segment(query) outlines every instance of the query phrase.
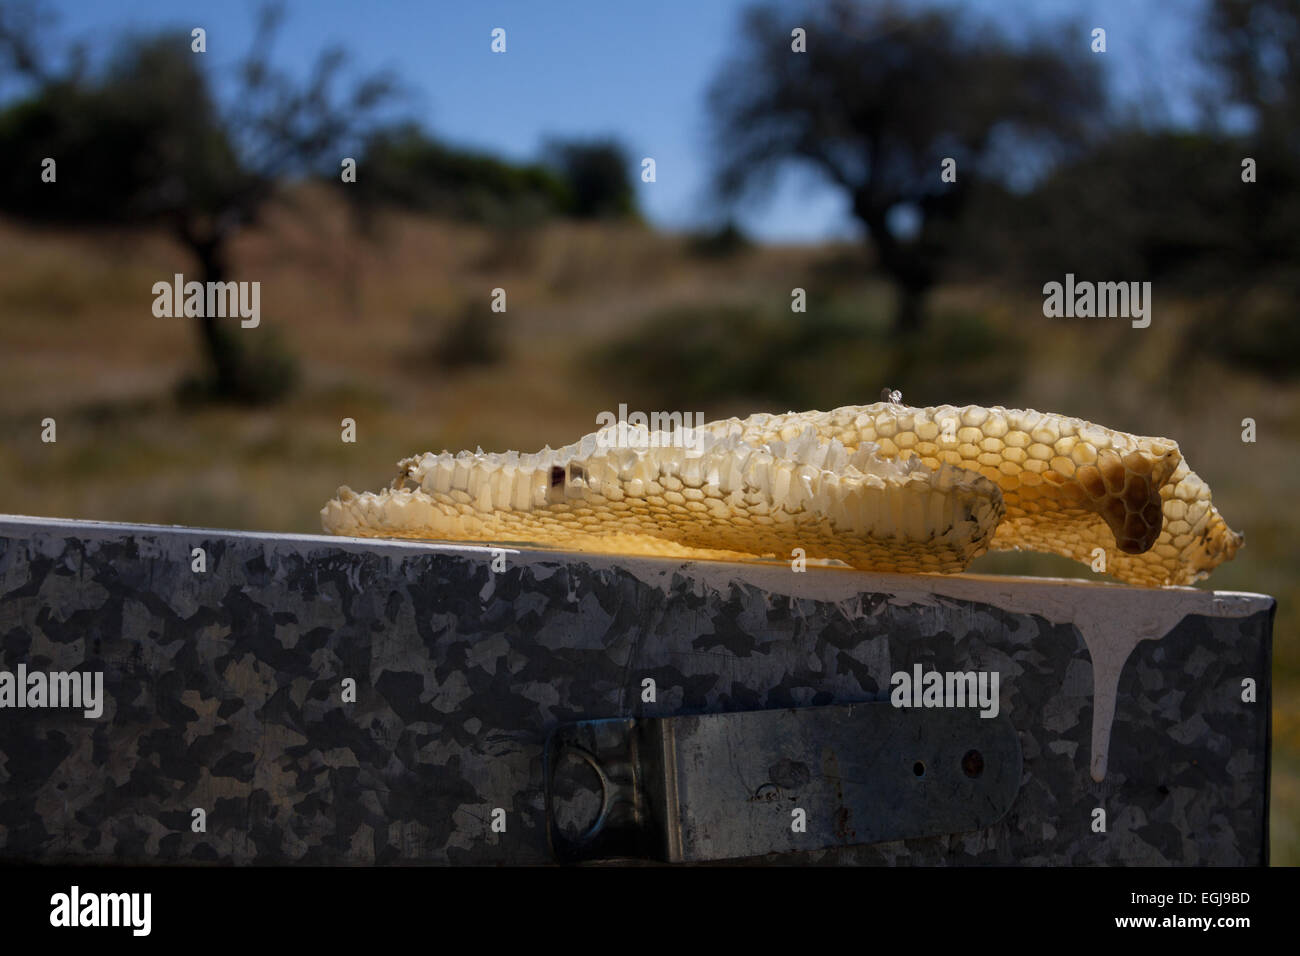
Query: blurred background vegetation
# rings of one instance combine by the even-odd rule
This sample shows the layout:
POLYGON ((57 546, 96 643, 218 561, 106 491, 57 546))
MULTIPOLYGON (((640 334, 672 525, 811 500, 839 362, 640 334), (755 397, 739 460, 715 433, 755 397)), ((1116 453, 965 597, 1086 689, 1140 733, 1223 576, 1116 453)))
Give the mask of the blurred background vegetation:
MULTIPOLYGON (((0 76, 14 80, 0 115, 0 497, 13 513, 299 532, 319 531, 318 509, 339 485, 383 487, 398 459, 422 450, 559 446, 593 429, 596 413, 619 405, 725 416, 874 402, 887 384, 915 405, 968 402, 1036 407, 1178 442, 1248 546, 1214 575, 1213 586, 1276 595, 1272 852, 1276 863, 1300 863, 1300 476, 1300 326, 1300 7, 1291 0, 1206 0, 1195 35, 1206 77, 1196 123, 1174 125, 1112 97, 1081 26, 1048 25, 1014 40, 959 8, 832 0, 798 9, 759 4, 746 11, 705 100, 711 130, 712 224, 689 233, 657 230, 640 210, 640 158, 607 133, 550 138, 527 163, 454 145, 390 107, 406 96, 400 76, 352 73, 340 50, 324 50, 305 78, 278 71, 271 49, 283 18, 268 7, 224 97, 180 30, 118 37, 102 59, 56 46, 47 10, 25 2, 0 5, 0 76), (810 171, 841 194, 864 238, 792 245, 758 242, 737 225, 736 210, 759 203, 789 167, 810 171), (154 319, 150 286, 178 272, 195 279, 261 281, 263 324, 247 331, 230 321, 154 319), (1141 331, 1118 319, 1045 320, 1041 287, 1069 272, 1082 279, 1153 282, 1154 321, 1141 331), (808 54, 791 54, 791 25, 807 29, 808 54), (339 442, 342 417, 358 421, 358 444, 339 442), (44 416, 57 418, 58 443, 38 440, 44 416), (57 158, 57 184, 40 183, 43 158, 57 158), (508 312, 491 311, 492 289, 507 289, 508 312), (356 182, 341 181, 341 157, 356 159, 356 182), (1258 443, 1241 442, 1245 417, 1257 420, 1258 443), (790 311, 794 288, 807 290, 807 312, 790 311), (956 183, 938 175, 946 157, 956 159, 956 183), (1242 181, 1248 156, 1258 181, 1242 181)), ((1087 569, 1048 556, 987 555, 975 570, 1091 577, 1087 569)))

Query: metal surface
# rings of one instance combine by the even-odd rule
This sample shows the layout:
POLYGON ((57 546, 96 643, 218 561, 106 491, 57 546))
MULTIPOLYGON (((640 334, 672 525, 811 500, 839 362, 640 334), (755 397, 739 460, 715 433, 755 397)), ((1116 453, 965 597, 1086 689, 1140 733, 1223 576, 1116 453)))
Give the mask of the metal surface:
POLYGON ((973 712, 949 710, 909 711, 878 703, 651 719, 591 721, 556 729, 547 747, 548 825, 557 857, 567 862, 646 856, 670 862, 706 861, 841 847, 980 830, 996 823, 1012 805, 1022 776, 1021 750, 1014 726, 1005 715, 988 720, 973 712), (587 798, 586 820, 580 812, 561 813, 577 803, 584 776, 598 781, 594 800, 587 798))
POLYGON ((488 548, 0 517, 0 669, 102 670, 105 702, 97 720, 73 710, 0 710, 0 859, 54 862, 396 864, 551 863, 543 770, 545 739, 556 726, 603 718, 640 719, 883 701, 897 670, 1000 672, 1000 711, 1014 724, 1023 754, 1022 783, 1008 814, 979 830, 761 857, 782 864, 972 865, 1257 864, 1266 860, 1271 598, 1185 589, 1153 590, 1007 577, 890 575, 766 565, 506 551, 499 562, 488 548), (1118 668, 1107 776, 1100 784, 1089 775, 1095 707, 1091 641, 1129 633, 1148 610, 1161 621, 1118 668), (355 679, 356 701, 342 701, 340 684, 355 679), (1096 808, 1107 811, 1106 833, 1092 828, 1096 808), (1243 679, 1257 683, 1255 700, 1243 702, 1243 679), (195 548, 206 552, 206 570, 194 571, 195 548), (195 830, 193 810, 206 810, 206 829, 195 830))

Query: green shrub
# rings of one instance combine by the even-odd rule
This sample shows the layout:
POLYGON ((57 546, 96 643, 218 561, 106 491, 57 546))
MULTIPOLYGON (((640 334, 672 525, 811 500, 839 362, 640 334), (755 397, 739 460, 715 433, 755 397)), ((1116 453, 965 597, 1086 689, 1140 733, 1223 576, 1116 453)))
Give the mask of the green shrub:
POLYGON ((589 141, 551 140, 543 151, 546 164, 555 169, 567 188, 568 194, 567 214, 579 219, 614 219, 632 217, 636 214, 635 191, 629 172, 630 162, 624 148, 611 138, 589 141))
POLYGON ((489 155, 444 145, 428 138, 415 128, 407 127, 388 131, 372 139, 360 163, 354 197, 362 203, 381 204, 493 225, 516 225, 536 222, 565 211, 572 202, 570 190, 562 179, 546 167, 536 164, 514 164, 489 155))

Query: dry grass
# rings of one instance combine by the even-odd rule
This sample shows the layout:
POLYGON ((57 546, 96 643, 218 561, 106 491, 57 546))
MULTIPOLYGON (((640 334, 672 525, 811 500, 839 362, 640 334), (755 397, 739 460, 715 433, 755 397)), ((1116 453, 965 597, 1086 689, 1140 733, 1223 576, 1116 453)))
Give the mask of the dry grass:
MULTIPOLYGON (((562 224, 510 235, 407 217, 386 219, 374 238, 356 236, 344 210, 320 196, 308 196, 300 212, 278 214, 236 245, 236 279, 262 281, 262 328, 235 333, 249 338, 275 328, 302 365, 303 385, 290 401, 270 408, 181 407, 172 399, 174 385, 197 361, 196 332, 185 320, 153 317, 151 284, 193 268, 181 250, 158 236, 53 233, 0 225, 0 499, 11 513, 316 533, 319 508, 341 483, 369 489, 386 484, 398 459, 423 450, 557 446, 591 430, 597 412, 633 400, 612 376, 595 375, 577 359, 671 308, 787 310, 791 287, 802 286, 869 322, 883 322, 889 291, 863 271, 853 249, 760 248, 729 259, 705 260, 686 256, 687 240, 633 227, 562 224), (509 310, 501 319, 502 358, 494 365, 445 370, 433 358, 440 336, 471 307, 485 309, 494 287, 507 289, 509 310), (340 442, 340 419, 358 421, 358 443, 340 442), (58 443, 40 442, 40 421, 57 419, 58 443)), ((934 300, 935 311, 976 314, 998 334, 1022 340, 1030 357, 1024 376, 999 402, 1069 413, 1127 430, 1177 438, 1231 524, 1248 535, 1242 555, 1214 574, 1214 587, 1269 592, 1277 597, 1274 688, 1273 859, 1300 864, 1300 509, 1296 454, 1300 441, 1300 388, 1267 384, 1203 358, 1182 359, 1193 307, 1156 295, 1153 325, 1137 332, 1120 320, 1044 320, 1038 289, 946 288, 934 300), (1242 444, 1240 420, 1257 419, 1259 443, 1242 444)), ((980 570, 1062 572, 1063 564, 1028 555, 982 558, 980 570)), ((755 411, 732 396, 718 395, 696 408, 711 417, 755 411)), ((935 385, 933 394, 904 392, 914 405, 964 401, 935 385)), ((845 400, 870 403, 887 382, 845 400)), ((868 361, 847 350, 827 361, 868 361)), ((955 354, 953 371, 971 372, 955 354)))

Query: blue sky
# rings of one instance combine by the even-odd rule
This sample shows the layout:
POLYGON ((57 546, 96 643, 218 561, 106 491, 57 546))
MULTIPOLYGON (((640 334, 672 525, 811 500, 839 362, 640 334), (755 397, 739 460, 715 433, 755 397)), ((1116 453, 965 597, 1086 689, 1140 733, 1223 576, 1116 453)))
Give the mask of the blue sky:
MULTIPOLYGON (((659 181, 640 186, 642 207, 653 222, 668 229, 691 228, 708 209, 709 141, 704 104, 705 88, 734 48, 741 0, 315 0, 289 0, 275 55, 289 71, 304 74, 319 49, 342 45, 358 69, 392 68, 412 93, 405 110, 440 137, 518 159, 534 158, 546 135, 584 137, 611 134, 625 143, 635 157, 654 156, 659 181), (509 52, 500 56, 489 51, 492 28, 506 28, 509 52)), ((1104 26, 1108 33, 1107 67, 1118 94, 1134 100, 1157 96, 1178 120, 1191 118, 1190 88, 1197 78, 1193 31, 1203 9, 1203 0, 975 0, 955 5, 990 18, 1012 33, 1073 17, 1083 27, 1104 26)), ((205 27, 212 70, 234 63, 248 46, 259 3, 245 0, 54 0, 62 36, 102 43, 127 30, 205 27)), ((802 241, 857 234, 841 196, 809 175, 791 174, 767 204, 742 214, 741 225, 765 240, 802 241)), ((1077 36, 1062 30, 1062 42, 1088 43, 1086 28, 1077 36)))

